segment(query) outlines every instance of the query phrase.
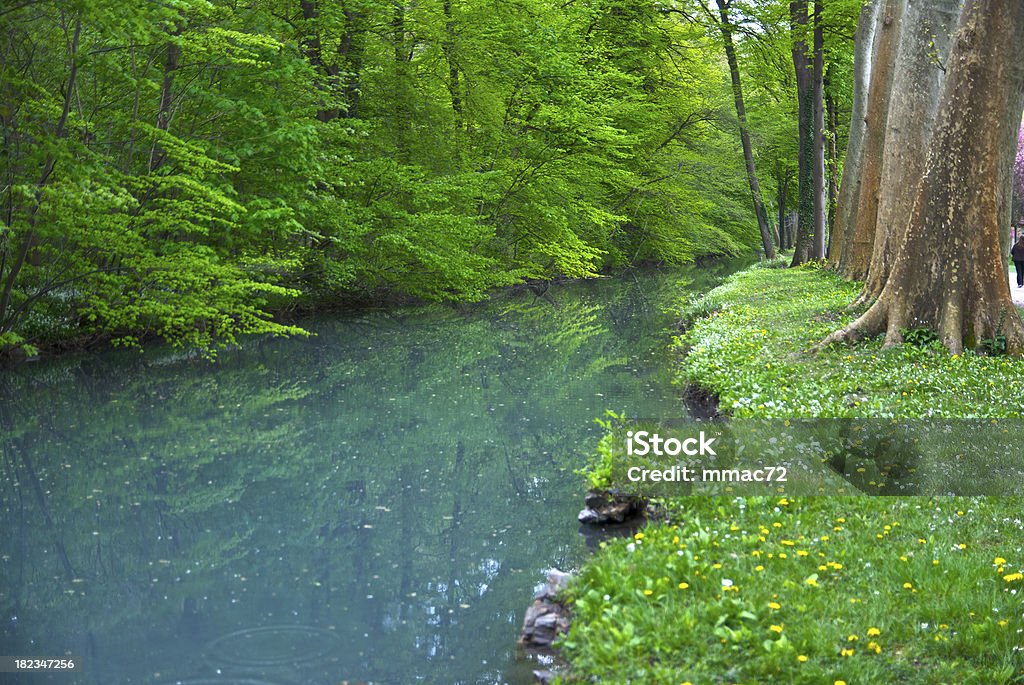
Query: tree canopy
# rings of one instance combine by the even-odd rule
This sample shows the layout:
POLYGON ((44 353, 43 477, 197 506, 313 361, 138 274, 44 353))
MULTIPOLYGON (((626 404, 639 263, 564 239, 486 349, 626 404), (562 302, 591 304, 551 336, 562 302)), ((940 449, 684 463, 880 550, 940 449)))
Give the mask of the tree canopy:
MULTIPOLYGON (((433 0, 412 4, 359 0, 237 3, 191 0, 170 3, 33 0, 0 9, 0 216, 0 346, 63 337, 105 337, 132 345, 145 335, 210 348, 244 333, 298 334, 272 315, 290 307, 399 298, 477 299, 496 287, 532 279, 591 276, 628 263, 684 263, 706 255, 749 253, 760 241, 735 125, 732 88, 718 33, 690 5, 621 0, 559 4, 538 0, 433 0)), ((765 196, 773 213, 790 201, 781 179, 796 165, 793 75, 777 63, 793 46, 789 30, 772 23, 786 15, 786 2, 732 3, 739 68, 750 85, 752 155, 772 173, 765 196)), ((837 72, 832 82, 843 121, 850 102, 842 84, 851 42, 838 27, 828 52, 837 72)))

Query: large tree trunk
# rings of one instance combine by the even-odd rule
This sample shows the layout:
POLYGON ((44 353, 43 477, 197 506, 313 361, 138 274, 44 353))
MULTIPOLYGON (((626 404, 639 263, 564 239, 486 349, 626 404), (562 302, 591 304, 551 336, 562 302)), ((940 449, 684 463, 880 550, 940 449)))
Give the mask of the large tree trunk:
POLYGON ((851 209, 851 223, 844 231, 844 240, 838 267, 843 276, 851 280, 863 280, 867 274, 873 252, 880 184, 885 145, 886 124, 895 69, 901 24, 907 0, 886 0, 882 24, 876 33, 870 84, 865 117, 865 129, 861 165, 857 178, 860 187, 856 189, 856 203, 851 209))
POLYGON ((822 345, 886 331, 886 344, 900 343, 905 329, 928 328, 937 331, 945 347, 957 354, 966 347, 982 349, 988 346, 1015 354, 1024 353, 1024 326, 1013 304, 1002 257, 1001 231, 1011 216, 1006 178, 1011 172, 1024 102, 1024 52, 1017 48, 1024 36, 1024 4, 1018 0, 968 0, 955 36, 923 178, 905 237, 881 296, 867 312, 847 328, 827 337, 822 345))
POLYGON ((731 20, 729 14, 730 0, 717 0, 720 14, 719 28, 721 33, 729 67, 747 175, 761 238, 766 257, 770 259, 775 258, 775 250, 772 239, 767 212, 764 205, 758 180, 753 156, 737 58, 734 45, 731 20))
POLYGON ((852 113, 849 137, 837 203, 836 218, 832 225, 829 248, 829 265, 837 269, 842 259, 845 240, 851 230, 853 211, 858 202, 863 154, 863 144, 866 128, 865 120, 874 42, 882 14, 879 9, 885 0, 869 0, 862 8, 855 35, 854 62, 854 83, 852 113))
POLYGON ((913 209, 917 188, 924 173, 926 154, 937 112, 951 36, 956 27, 960 11, 959 0, 909 0, 904 20, 897 60, 899 67, 894 77, 888 116, 884 158, 881 174, 883 185, 880 189, 872 260, 862 296, 863 301, 874 300, 880 295, 890 272, 897 248, 901 243, 913 209))

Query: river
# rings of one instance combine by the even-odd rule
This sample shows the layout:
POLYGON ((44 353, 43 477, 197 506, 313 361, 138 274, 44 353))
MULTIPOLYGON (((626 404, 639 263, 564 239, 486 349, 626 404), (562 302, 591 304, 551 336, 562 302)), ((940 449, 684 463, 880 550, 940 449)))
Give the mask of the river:
POLYGON ((481 303, 314 317, 301 323, 316 335, 303 339, 255 339, 221 353, 215 363, 169 348, 64 357, 2 370, 0 385, 0 655, 78 656, 79 671, 57 675, 0 674, 0 683, 180 683, 191 685, 481 684, 530 682, 530 664, 517 661, 514 643, 527 604, 547 567, 576 568, 587 552, 575 520, 583 495, 578 470, 596 443, 601 429, 592 421, 609 409, 647 418, 676 418, 685 412, 670 378, 668 305, 682 294, 704 292, 730 269, 724 267, 628 273, 615 278, 553 286, 541 295, 525 287, 481 303))

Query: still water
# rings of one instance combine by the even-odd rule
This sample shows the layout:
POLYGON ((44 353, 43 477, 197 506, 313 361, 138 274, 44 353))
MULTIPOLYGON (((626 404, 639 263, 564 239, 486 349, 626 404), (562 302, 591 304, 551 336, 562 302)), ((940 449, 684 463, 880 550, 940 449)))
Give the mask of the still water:
POLYGON ((0 389, 0 655, 78 656, 81 670, 56 676, 0 674, 0 682, 131 683, 210 685, 529 683, 531 664, 516 660, 515 638, 533 589, 550 566, 573 569, 588 552, 574 519, 583 498, 578 469, 600 434, 593 420, 608 409, 651 418, 679 416, 684 411, 668 375, 668 306, 682 294, 707 290, 727 269, 642 273, 551 288, 541 295, 525 288, 477 305, 429 307, 307 319, 310 339, 251 340, 212 363, 171 351, 112 352, 3 369, 0 389))

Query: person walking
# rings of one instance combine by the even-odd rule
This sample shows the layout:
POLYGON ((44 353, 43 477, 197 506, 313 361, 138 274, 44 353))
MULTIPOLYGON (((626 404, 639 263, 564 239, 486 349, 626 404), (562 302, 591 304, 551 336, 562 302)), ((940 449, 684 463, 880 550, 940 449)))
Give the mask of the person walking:
POLYGON ((1022 235, 1012 248, 1010 254, 1012 260, 1013 260, 1016 271, 1016 276, 1018 288, 1024 288, 1024 235, 1022 235))

